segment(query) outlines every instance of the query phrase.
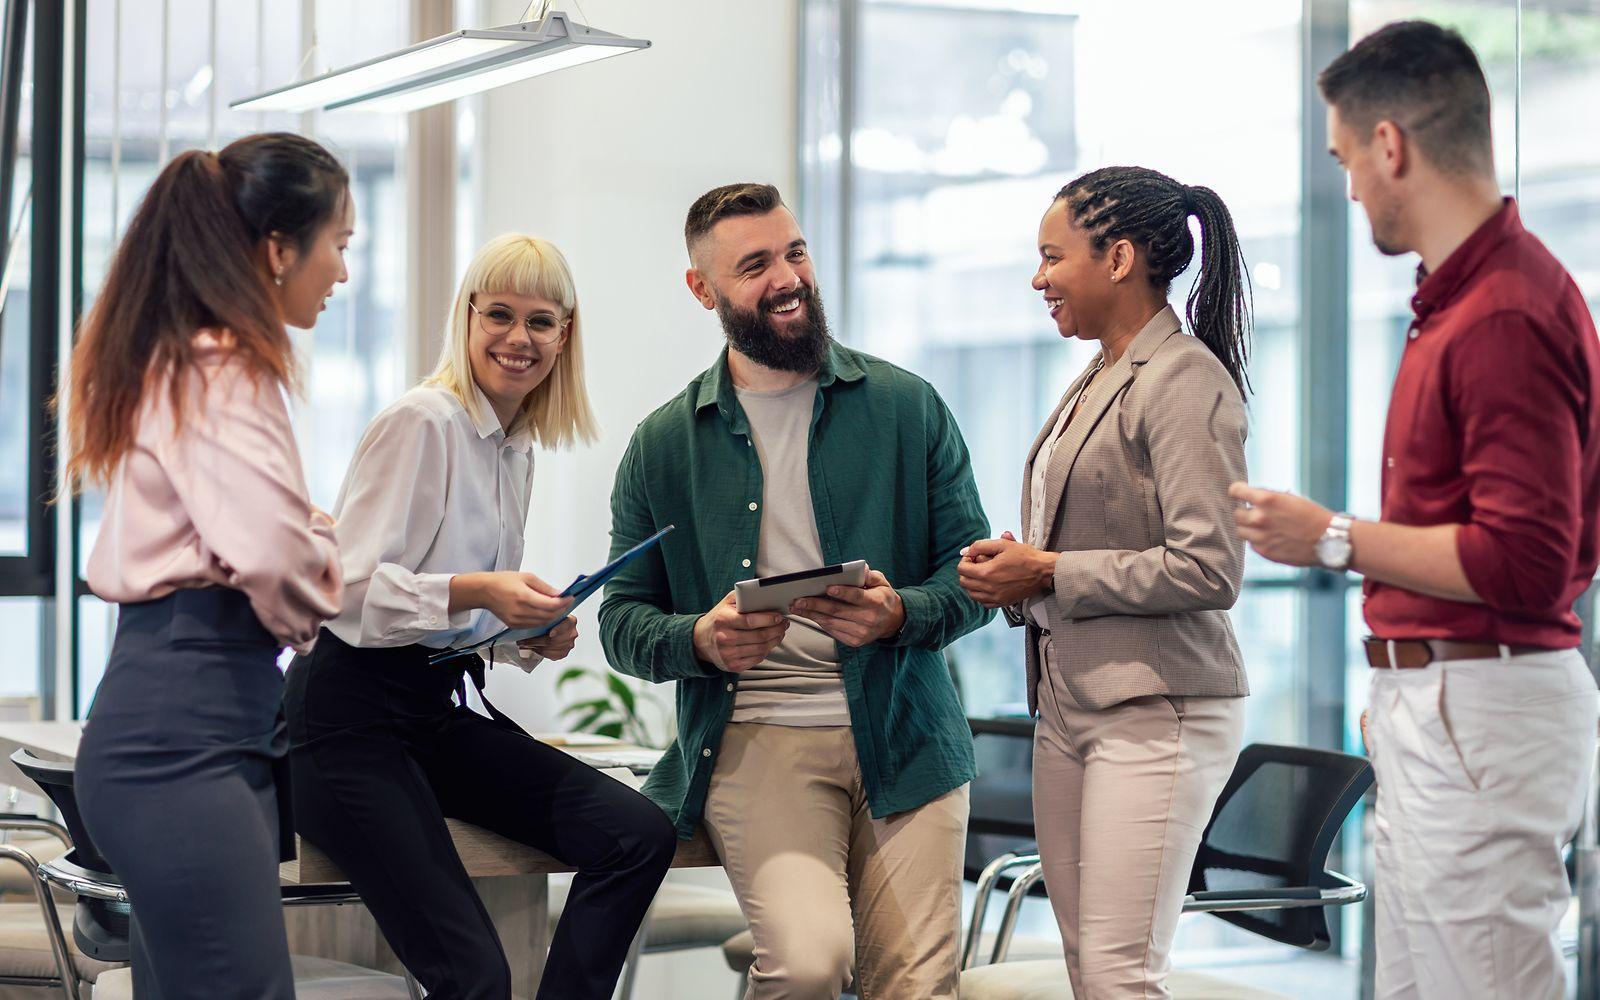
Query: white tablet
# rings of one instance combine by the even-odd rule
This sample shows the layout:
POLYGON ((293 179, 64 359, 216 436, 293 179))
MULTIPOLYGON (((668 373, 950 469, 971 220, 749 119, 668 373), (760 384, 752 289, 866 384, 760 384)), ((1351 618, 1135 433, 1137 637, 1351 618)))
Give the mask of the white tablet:
POLYGON ((824 595, 830 586, 865 586, 868 565, 863 559, 809 570, 741 581, 735 583, 736 605, 740 613, 760 611, 785 611, 792 602, 801 598, 824 595))

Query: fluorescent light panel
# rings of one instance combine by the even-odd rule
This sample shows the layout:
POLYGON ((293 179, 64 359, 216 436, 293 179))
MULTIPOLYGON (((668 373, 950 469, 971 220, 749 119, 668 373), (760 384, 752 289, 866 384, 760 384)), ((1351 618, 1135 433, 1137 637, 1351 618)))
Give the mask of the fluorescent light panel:
POLYGON ((514 40, 477 38, 457 35, 431 40, 421 45, 232 103, 231 109, 243 111, 277 111, 297 113, 321 108, 330 103, 393 85, 413 77, 442 69, 453 64, 475 60, 522 45, 514 40))
POLYGON ((574 65, 593 61, 650 46, 647 40, 626 38, 571 22, 563 12, 552 12, 543 20, 484 30, 459 30, 371 60, 231 103, 234 110, 302 112, 321 108, 387 112, 407 112, 574 65))
POLYGON ((630 46, 578 44, 547 54, 537 52, 508 63, 496 61, 491 66, 462 75, 455 75, 432 84, 401 90, 385 96, 355 98, 350 101, 329 104, 328 111, 349 110, 400 113, 410 112, 440 103, 558 70, 634 51, 630 46))

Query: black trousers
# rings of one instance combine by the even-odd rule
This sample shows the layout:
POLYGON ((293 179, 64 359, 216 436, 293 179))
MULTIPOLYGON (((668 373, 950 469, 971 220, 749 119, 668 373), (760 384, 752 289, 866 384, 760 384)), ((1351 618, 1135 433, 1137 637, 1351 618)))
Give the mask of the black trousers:
POLYGON ((278 863, 284 854, 287 817, 280 809, 280 774, 287 743, 281 711, 283 679, 276 662, 279 646, 259 623, 243 593, 222 587, 178 591, 164 599, 121 606, 112 652, 75 762, 75 792, 88 833, 129 894, 134 920, 132 965, 139 1000, 293 1000, 294 989, 279 890, 278 863))
POLYGON ((633 939, 677 847, 674 829, 663 811, 637 792, 520 732, 451 703, 462 669, 428 665, 426 647, 354 648, 324 630, 311 657, 296 658, 289 671, 285 703, 292 743, 290 756, 297 827, 347 874, 399 958, 435 1000, 506 1000, 511 996, 509 966, 495 930, 454 848, 443 818, 457 818, 543 850, 578 869, 565 910, 555 931, 538 995, 541 1000, 609 999, 633 939))

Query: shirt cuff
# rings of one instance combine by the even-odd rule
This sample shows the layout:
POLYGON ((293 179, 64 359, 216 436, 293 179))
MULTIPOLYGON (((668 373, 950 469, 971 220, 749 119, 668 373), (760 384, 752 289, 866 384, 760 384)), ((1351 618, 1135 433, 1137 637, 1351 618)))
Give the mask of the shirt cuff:
POLYGON ((714 677, 725 672, 701 659, 694 647, 693 634, 695 624, 701 616, 692 614, 671 615, 664 624, 664 639, 667 649, 667 654, 672 664, 686 664, 681 672, 674 666, 667 669, 672 675, 686 678, 701 676, 714 677))
POLYGON ((459 630, 470 626, 475 609, 464 609, 453 614, 449 613, 450 584, 454 574, 429 574, 416 574, 415 578, 418 603, 418 617, 415 627, 427 631, 459 630))
POLYGON ((882 640, 881 644, 888 646, 918 646, 923 642, 938 610, 938 601, 925 587, 906 587, 896 591, 902 602, 905 618, 899 633, 892 637, 882 640))

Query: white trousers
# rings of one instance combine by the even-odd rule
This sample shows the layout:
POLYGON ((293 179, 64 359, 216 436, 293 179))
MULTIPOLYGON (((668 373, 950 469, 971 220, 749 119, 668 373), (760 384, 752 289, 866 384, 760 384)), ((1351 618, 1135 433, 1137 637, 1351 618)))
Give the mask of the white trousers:
POLYGON ((1378 787, 1376 819, 1376 994, 1379 1000, 1560 1000, 1566 995, 1558 926, 1569 904, 1570 888, 1562 862, 1562 847, 1576 832, 1595 755, 1600 694, 1581 656, 1575 650, 1433 664, 1425 669, 1374 669, 1370 693, 1372 756, 1378 787))

